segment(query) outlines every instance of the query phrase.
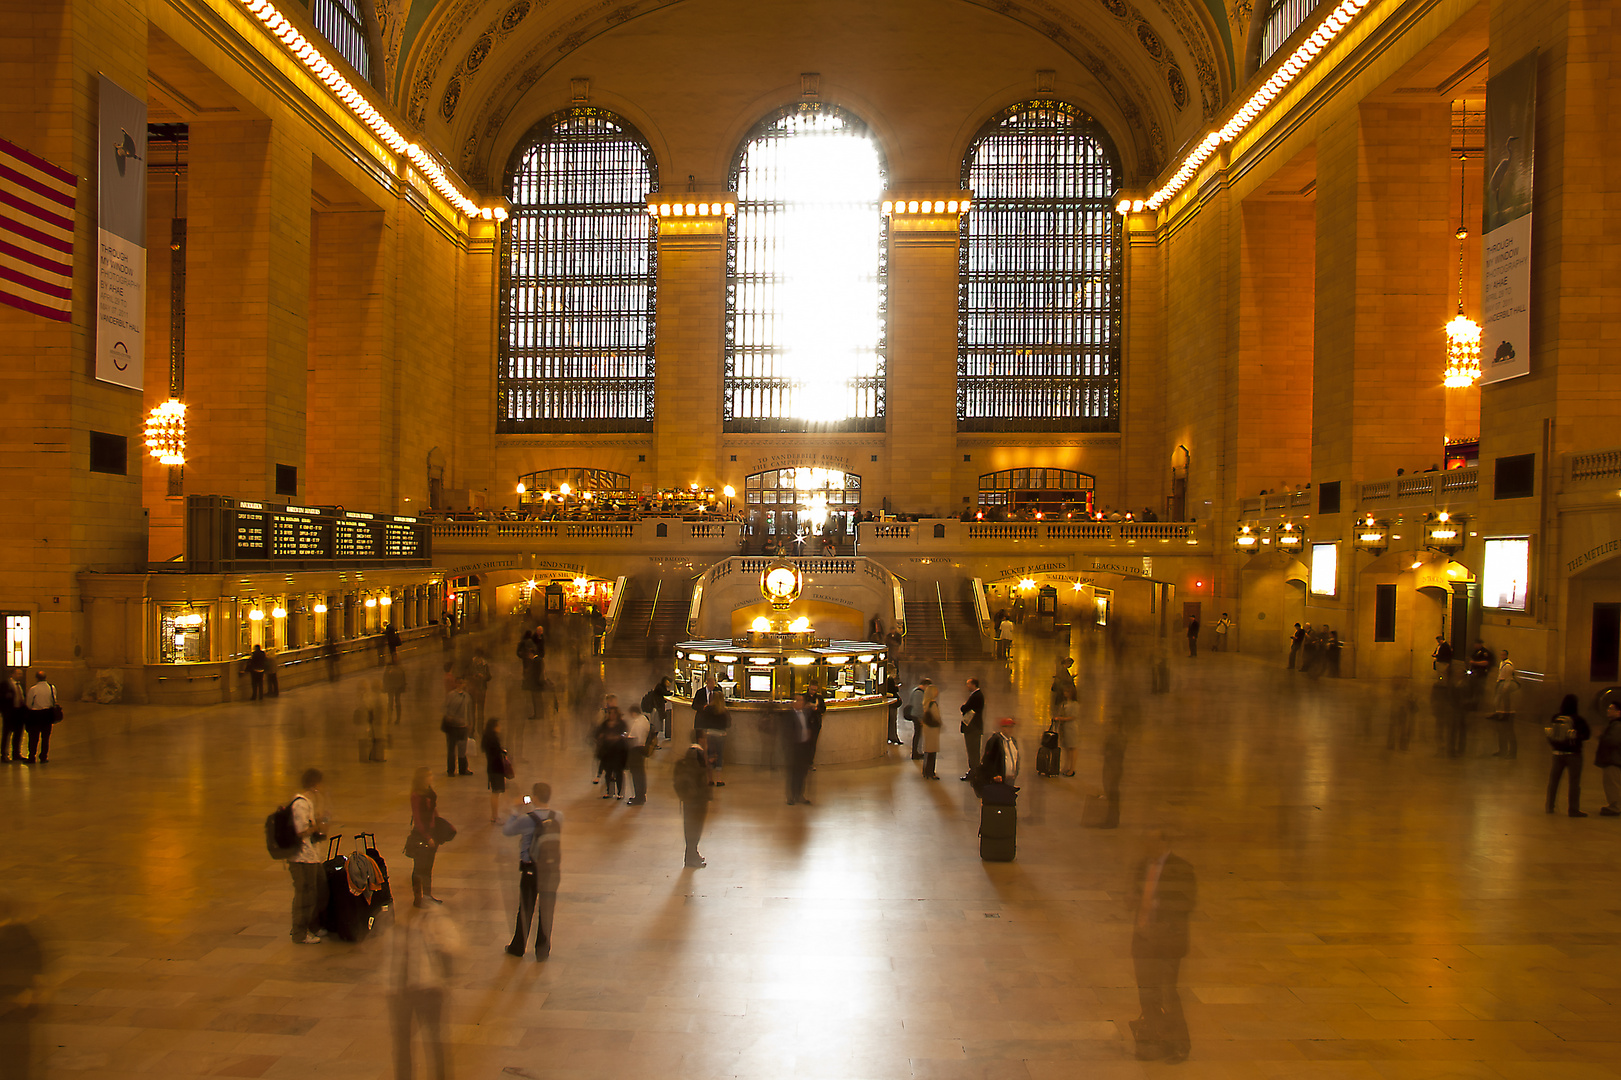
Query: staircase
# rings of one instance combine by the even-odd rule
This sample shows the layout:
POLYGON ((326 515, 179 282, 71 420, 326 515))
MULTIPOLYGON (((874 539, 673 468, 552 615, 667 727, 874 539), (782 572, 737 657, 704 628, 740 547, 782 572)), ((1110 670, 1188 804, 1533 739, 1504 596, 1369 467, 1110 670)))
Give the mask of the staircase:
POLYGON ((904 655, 907 660, 968 660, 984 656, 974 604, 970 595, 971 583, 963 581, 958 599, 946 599, 946 588, 927 584, 909 587, 904 606, 907 626, 904 655))
POLYGON ((654 596, 633 595, 621 615, 617 635, 607 656, 618 658, 660 658, 668 654, 676 643, 686 638, 686 621, 690 599, 691 581, 664 580, 657 584, 654 596))

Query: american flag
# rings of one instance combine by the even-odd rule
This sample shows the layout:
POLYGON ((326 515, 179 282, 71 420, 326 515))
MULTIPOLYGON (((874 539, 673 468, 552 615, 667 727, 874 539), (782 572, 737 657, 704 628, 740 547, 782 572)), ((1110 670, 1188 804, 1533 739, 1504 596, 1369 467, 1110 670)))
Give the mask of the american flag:
POLYGON ((71 317, 74 221, 77 177, 0 138, 0 301, 47 318, 65 322, 71 317))

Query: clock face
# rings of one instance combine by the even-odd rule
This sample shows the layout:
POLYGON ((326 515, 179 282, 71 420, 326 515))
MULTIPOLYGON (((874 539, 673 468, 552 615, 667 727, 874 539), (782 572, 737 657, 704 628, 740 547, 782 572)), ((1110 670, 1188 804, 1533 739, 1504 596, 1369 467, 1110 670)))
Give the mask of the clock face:
POLYGON ((783 597, 791 595, 795 591, 796 575, 792 570, 786 567, 779 567, 774 569, 767 575, 765 583, 767 591, 774 596, 783 597))

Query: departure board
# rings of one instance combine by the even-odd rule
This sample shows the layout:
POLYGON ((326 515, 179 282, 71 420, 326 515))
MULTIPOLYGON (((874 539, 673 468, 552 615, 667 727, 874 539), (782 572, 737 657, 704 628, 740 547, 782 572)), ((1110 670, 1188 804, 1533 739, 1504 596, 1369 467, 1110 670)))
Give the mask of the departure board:
POLYGON ((429 565, 431 557, 431 524, 418 518, 352 511, 333 507, 316 507, 238 500, 220 496, 190 496, 187 501, 186 560, 190 572, 345 567, 429 565))

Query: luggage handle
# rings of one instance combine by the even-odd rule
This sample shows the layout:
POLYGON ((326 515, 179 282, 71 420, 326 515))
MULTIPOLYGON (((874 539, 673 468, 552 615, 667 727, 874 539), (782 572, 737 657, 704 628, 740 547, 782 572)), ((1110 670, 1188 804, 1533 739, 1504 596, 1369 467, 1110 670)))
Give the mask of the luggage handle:
POLYGON ((361 845, 362 850, 369 850, 377 848, 376 834, 369 832, 354 833, 354 839, 362 842, 361 845))
POLYGON ((328 851, 325 861, 330 861, 338 856, 337 846, 341 842, 342 836, 333 836, 328 838, 328 851))

